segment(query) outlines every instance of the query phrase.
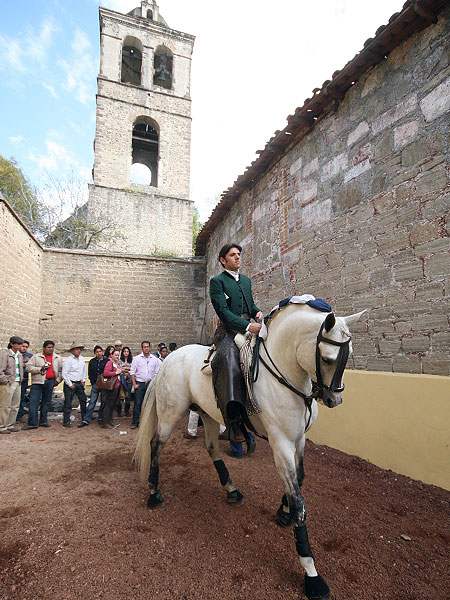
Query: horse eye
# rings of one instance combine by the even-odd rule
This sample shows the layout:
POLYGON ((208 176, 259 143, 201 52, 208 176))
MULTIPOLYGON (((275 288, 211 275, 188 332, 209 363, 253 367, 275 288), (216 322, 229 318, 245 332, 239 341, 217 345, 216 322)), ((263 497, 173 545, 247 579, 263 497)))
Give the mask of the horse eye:
POLYGON ((331 365, 334 361, 331 359, 324 357, 322 357, 322 361, 326 364, 331 365))

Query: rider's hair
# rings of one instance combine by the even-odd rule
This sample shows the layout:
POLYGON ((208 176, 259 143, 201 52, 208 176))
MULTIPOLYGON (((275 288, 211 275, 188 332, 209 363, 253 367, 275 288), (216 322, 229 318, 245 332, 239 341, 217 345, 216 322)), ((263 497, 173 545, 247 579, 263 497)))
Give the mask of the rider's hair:
POLYGON ((223 246, 220 250, 218 257, 219 263, 221 258, 225 259, 226 256, 231 249, 235 247, 236 248, 241 252, 242 248, 239 244, 235 243, 228 243, 223 246))

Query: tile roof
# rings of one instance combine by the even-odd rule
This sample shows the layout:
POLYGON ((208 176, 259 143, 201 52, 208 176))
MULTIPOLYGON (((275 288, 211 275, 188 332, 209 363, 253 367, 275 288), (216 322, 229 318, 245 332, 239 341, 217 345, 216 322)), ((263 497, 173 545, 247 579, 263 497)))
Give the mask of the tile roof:
POLYGON ((438 13, 448 4, 448 0, 407 0, 400 11, 391 16, 387 25, 379 26, 374 37, 366 40, 363 49, 340 70, 334 72, 331 80, 326 80, 321 87, 313 89, 313 96, 305 100, 302 106, 296 108, 294 114, 287 116, 287 126, 281 131, 276 131, 262 150, 255 151, 258 156, 235 181, 233 185, 221 194, 221 199, 197 236, 195 255, 200 256, 205 254, 207 244, 211 234, 243 191, 251 187, 262 174, 286 152, 288 148, 296 143, 306 134, 310 132, 317 122, 327 115, 345 95, 349 88, 369 69, 383 60, 395 48, 415 33, 424 29, 432 23, 436 23, 438 13))

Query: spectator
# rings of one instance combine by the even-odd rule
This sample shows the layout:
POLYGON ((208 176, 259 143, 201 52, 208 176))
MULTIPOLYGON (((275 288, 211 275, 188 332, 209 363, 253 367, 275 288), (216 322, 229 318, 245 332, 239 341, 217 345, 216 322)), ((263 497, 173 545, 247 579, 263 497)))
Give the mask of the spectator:
POLYGON ((106 401, 106 390, 98 390, 96 384, 98 375, 102 375, 108 359, 104 356, 102 347, 97 344, 94 348, 94 357, 89 361, 88 368, 88 375, 91 385, 91 390, 89 404, 84 417, 78 427, 84 427, 90 424, 100 392, 101 404, 98 419, 99 424, 102 422, 104 406, 106 401))
POLYGON ((160 357, 159 355, 159 357, 161 361, 164 361, 168 354, 168 350, 166 346, 161 346, 159 350, 160 357))
POLYGON ((21 384, 21 388, 20 405, 18 413, 16 419, 16 423, 21 423, 24 413, 25 403, 25 399, 29 381, 29 374, 25 370, 25 366, 29 359, 33 356, 32 353, 28 352, 29 345, 30 345, 28 341, 24 340, 23 344, 20 347, 20 351, 22 355, 23 367, 23 378, 21 384))
MULTIPOLYGON (((186 439, 193 440, 197 440, 197 435, 199 419, 199 414, 195 411, 190 410, 189 415, 187 430, 182 436, 186 439)), ((223 439, 221 436, 226 428, 221 423, 219 426, 219 439, 223 439)))
POLYGON ((121 383, 120 380, 120 376, 122 372, 122 369, 119 364, 119 359, 120 355, 119 350, 113 350, 109 359, 105 366, 103 373, 105 377, 111 377, 118 376, 113 389, 111 390, 107 390, 107 396, 104 411, 102 428, 111 429, 115 427, 113 420, 113 410, 117 402, 121 383))
POLYGON ((171 342, 169 345, 169 349, 170 353, 171 353, 178 349, 178 347, 176 343, 175 342, 171 342))
POLYGON ((108 345, 105 350, 104 355, 106 359, 109 359, 113 350, 114 350, 114 346, 112 345, 108 345))
MULTIPOLYGON (((230 440, 231 449, 227 451, 227 455, 234 458, 241 459, 243 456, 243 442, 237 442, 230 440)), ((256 448, 256 444, 255 439, 253 435, 249 430, 245 430, 245 442, 247 446, 247 455, 248 455, 254 452, 256 448)))
POLYGON ((24 340, 18 336, 12 336, 9 341, 8 348, 0 351, 0 434, 8 434, 19 431, 19 427, 15 425, 16 418, 20 404, 20 384, 23 377, 23 370, 22 355, 19 349, 24 340))
POLYGON ((157 347, 159 349, 152 354, 158 358, 162 357, 161 356, 160 354, 160 350, 162 347, 166 347, 166 344, 163 342, 159 343, 157 347))
POLYGON ((43 351, 32 356, 29 360, 26 367, 27 373, 31 373, 31 384, 28 423, 23 429, 37 429, 39 417, 39 426, 44 427, 50 427, 48 420, 48 410, 51 402, 54 386, 59 384, 62 380, 62 369, 63 363, 62 358, 58 354, 54 353, 54 342, 50 340, 46 340, 43 344, 43 351))
POLYGON ((142 403, 145 393, 150 382, 157 373, 162 363, 155 356, 151 354, 151 346, 150 342, 146 340, 141 343, 142 353, 135 357, 132 362, 130 373, 133 386, 135 393, 135 399, 133 411, 133 415, 131 429, 136 429, 139 425, 139 421, 142 403))
POLYGON ((122 351, 123 347, 123 346, 122 342, 120 340, 116 340, 114 343, 114 349, 119 351, 119 356, 122 351))
MULTIPOLYGON (((103 412, 106 400, 106 391, 105 389, 105 393, 101 395, 101 405, 98 414, 98 421, 99 425, 102 423, 103 419, 103 412)), ((114 349, 114 345, 108 345, 105 350, 104 355, 106 359, 106 363, 109 360, 114 349)))
POLYGON ((73 344, 69 350, 70 354, 64 361, 62 371, 64 382, 64 402, 63 427, 72 427, 70 420, 73 398, 75 394, 80 402, 81 410, 81 419, 83 420, 85 416, 87 399, 85 391, 86 371, 85 359, 80 355, 85 346, 73 344))
POLYGON ((120 357, 121 364, 123 371, 121 378, 122 388, 126 393, 125 400, 125 417, 130 417, 131 396, 134 391, 131 379, 130 370, 133 358, 132 355, 131 350, 128 346, 123 347, 120 357))

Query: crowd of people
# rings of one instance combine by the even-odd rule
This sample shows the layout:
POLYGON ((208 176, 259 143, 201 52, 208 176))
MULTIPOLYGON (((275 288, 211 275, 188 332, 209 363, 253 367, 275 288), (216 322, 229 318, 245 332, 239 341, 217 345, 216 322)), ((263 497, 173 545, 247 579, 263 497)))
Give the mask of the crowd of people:
POLYGON ((150 341, 144 340, 141 344, 141 352, 133 358, 131 349, 119 340, 103 349, 99 344, 93 348, 94 357, 89 360, 88 367, 82 354, 85 346, 75 343, 68 349, 69 355, 64 359, 55 352, 55 343, 51 340, 44 340, 41 353, 29 353, 30 343, 18 336, 12 336, 9 341, 8 348, 0 351, 0 434, 9 434, 25 430, 50 427, 48 416, 55 386, 63 382, 64 403, 63 410, 63 427, 72 427, 71 414, 75 395, 79 404, 81 420, 77 427, 86 427, 93 421, 95 408, 99 404, 97 421, 102 428, 111 429, 115 427, 113 418, 115 410, 120 417, 124 408, 125 417, 132 417, 131 429, 136 429, 139 425, 142 403, 148 386, 169 353, 178 349, 175 341, 168 346, 164 343, 158 344, 157 350, 152 354, 150 341), (28 421, 21 428, 25 414, 28 387, 29 393, 28 421), (86 383, 89 378, 91 389, 89 399, 86 393, 86 383), (101 384, 102 379, 110 382, 106 389, 101 384))

